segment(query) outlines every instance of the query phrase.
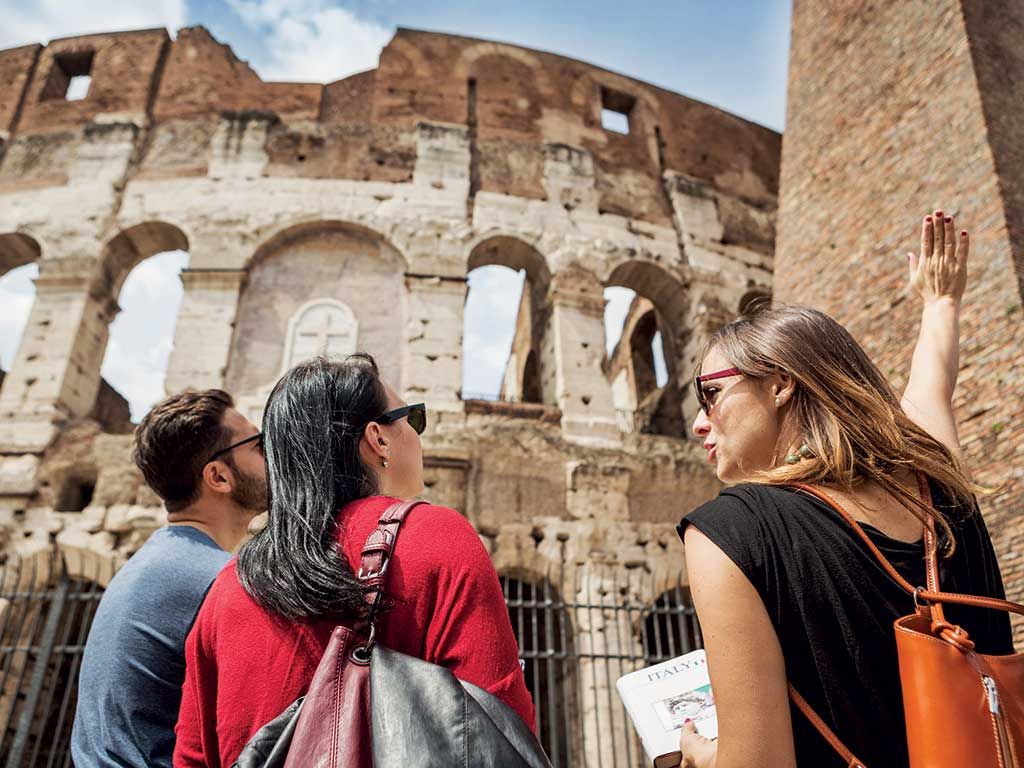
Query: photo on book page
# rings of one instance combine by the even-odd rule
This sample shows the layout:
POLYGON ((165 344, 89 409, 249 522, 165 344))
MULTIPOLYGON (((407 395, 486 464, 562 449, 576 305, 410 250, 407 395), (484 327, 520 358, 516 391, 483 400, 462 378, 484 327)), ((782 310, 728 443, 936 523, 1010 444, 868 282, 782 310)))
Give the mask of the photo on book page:
POLYGON ((652 707, 659 717, 663 726, 667 730, 680 730, 687 720, 693 720, 701 732, 708 732, 708 721, 715 721, 716 717, 715 703, 710 684, 689 691, 671 696, 652 703, 652 707))

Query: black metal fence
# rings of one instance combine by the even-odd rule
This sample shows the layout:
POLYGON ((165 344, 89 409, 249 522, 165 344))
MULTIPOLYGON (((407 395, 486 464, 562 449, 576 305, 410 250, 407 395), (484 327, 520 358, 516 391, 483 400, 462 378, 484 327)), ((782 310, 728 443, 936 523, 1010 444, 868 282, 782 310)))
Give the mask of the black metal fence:
POLYGON ((518 640, 528 688, 534 699, 538 735, 554 766, 618 767, 648 765, 615 687, 616 680, 623 675, 702 647, 702 639, 688 588, 682 584, 681 573, 670 579, 639 569, 626 570, 619 566, 585 565, 559 569, 557 576, 539 579, 500 577, 513 628, 518 640))
MULTIPOLYGON (((535 703, 538 734, 555 767, 582 766, 593 768, 645 766, 644 756, 614 687, 618 676, 699 648, 703 644, 687 588, 680 581, 621 566, 584 565, 562 568, 545 578, 505 575, 500 577, 513 628, 519 643, 527 684, 535 703)), ((0 767, 70 766, 70 737, 76 703, 77 680, 83 649, 102 591, 95 579, 71 577, 63 558, 56 552, 24 560, 11 555, 0 570, 0 767)))
POLYGON ((63 557, 54 551, 24 560, 11 554, 0 568, 0 734, 0 764, 10 768, 71 766, 70 741, 76 701, 77 678, 83 649, 102 591, 95 580, 70 577, 63 557))

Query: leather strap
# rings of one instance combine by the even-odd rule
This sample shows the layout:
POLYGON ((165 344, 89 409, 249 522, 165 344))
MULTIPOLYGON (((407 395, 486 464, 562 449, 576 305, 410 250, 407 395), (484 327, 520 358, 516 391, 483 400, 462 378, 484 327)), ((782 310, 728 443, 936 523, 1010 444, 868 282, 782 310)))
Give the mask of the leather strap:
MULTIPOLYGON (((982 607, 1024 615, 1024 606, 1006 600, 977 596, 943 592, 939 590, 934 523, 930 520, 925 527, 926 567, 927 589, 916 588, 904 579, 881 552, 860 525, 845 508, 826 492, 818 487, 802 484, 796 484, 791 486, 820 499, 831 506, 855 531, 891 578, 916 599, 920 599, 936 604, 935 607, 941 609, 941 603, 950 603, 982 607)), ((941 615, 934 618, 940 619, 941 615)))
MULTIPOLYGON (((918 610, 931 618, 933 631, 939 633, 943 639, 962 650, 975 663, 980 662, 991 672, 983 658, 972 652, 974 645, 963 631, 945 621, 942 611, 942 603, 952 603, 996 609, 1024 615, 1024 606, 1004 600, 952 593, 940 592, 938 577, 937 548, 933 520, 929 517, 924 525, 927 589, 914 587, 904 579, 880 551, 861 526, 845 508, 821 488, 804 484, 790 486, 820 499, 834 509, 855 531, 891 578, 914 597, 918 610), (931 606, 920 606, 919 600, 926 600, 931 606)), ((797 707, 832 747, 847 763, 848 768, 865 768, 789 682, 789 696, 797 707)), ((922 500, 931 506, 931 497, 926 478, 918 472, 919 490, 922 500)))
POLYGON ((865 768, 864 764, 846 747, 810 706, 791 684, 788 684, 789 695, 793 702, 847 764, 847 768, 865 768))
POLYGON ((369 534, 361 553, 360 567, 357 576, 361 584, 364 600, 367 606, 366 622, 373 638, 375 623, 384 592, 384 587, 400 525, 412 509, 427 502, 420 500, 395 503, 386 509, 378 521, 377 527, 369 534))

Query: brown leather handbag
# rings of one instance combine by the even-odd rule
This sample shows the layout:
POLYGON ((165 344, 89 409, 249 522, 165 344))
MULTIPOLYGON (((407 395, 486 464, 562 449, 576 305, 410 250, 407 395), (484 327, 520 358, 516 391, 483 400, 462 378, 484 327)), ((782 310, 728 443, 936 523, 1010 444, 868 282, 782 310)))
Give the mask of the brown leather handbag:
MULTIPOLYGON (((924 531, 927 587, 914 587, 899 574, 853 517, 835 499, 819 488, 806 485, 793 486, 826 502, 842 516, 864 542, 890 577, 913 597, 916 611, 894 622, 911 768, 948 768, 955 765, 976 768, 1024 768, 1024 654, 990 656, 977 653, 965 629, 947 622, 943 613, 943 603, 977 606, 1024 615, 1024 606, 1009 601, 940 591, 934 525, 930 520, 924 531)), ((790 684, 790 698, 851 768, 865 768, 790 684)), ((927 482, 921 477, 922 498, 930 499, 927 482)))
POLYGON ((533 733, 514 711, 490 693, 457 678, 443 667, 386 648, 374 641, 389 565, 400 525, 408 513, 423 501, 393 504, 384 513, 363 547, 359 575, 368 612, 359 632, 341 625, 335 628, 306 694, 251 737, 232 768, 445 768, 471 765, 481 768, 552 768, 533 733))

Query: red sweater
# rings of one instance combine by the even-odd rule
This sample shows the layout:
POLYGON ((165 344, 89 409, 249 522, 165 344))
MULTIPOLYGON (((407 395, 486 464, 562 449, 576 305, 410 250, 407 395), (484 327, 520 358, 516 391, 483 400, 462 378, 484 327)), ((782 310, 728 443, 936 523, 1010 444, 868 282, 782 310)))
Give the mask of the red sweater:
MULTIPOLYGON (((518 660, 518 650, 496 572, 476 532, 464 517, 449 508, 426 505, 415 508, 401 525, 388 575, 387 592, 395 598, 395 606, 381 617, 377 638, 387 647, 448 668, 458 677, 487 690, 508 704, 534 730, 534 710, 518 660)), ((287 622, 257 605, 240 585, 233 559, 215 579, 185 644, 186 674, 177 728, 174 766, 230 766, 254 733, 306 691, 335 625, 328 621, 287 622)), ((340 540, 348 563, 357 570, 362 546, 383 511, 396 499, 372 496, 343 508, 340 540)))

